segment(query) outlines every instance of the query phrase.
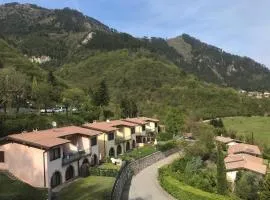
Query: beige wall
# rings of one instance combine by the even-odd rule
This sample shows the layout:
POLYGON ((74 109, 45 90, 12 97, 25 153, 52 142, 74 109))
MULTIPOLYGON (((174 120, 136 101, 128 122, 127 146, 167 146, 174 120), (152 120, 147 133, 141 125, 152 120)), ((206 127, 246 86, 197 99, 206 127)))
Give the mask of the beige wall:
POLYGON ((1 146, 2 150, 6 151, 5 152, 5 160, 6 166, 11 173, 23 181, 36 187, 44 187, 43 154, 44 150, 39 149, 20 144, 14 143, 9 143, 1 146))
POLYGON ((142 126, 141 125, 137 125, 135 128, 135 131, 136 135, 142 135, 142 136, 146 135, 146 132, 144 131, 142 131, 142 126))

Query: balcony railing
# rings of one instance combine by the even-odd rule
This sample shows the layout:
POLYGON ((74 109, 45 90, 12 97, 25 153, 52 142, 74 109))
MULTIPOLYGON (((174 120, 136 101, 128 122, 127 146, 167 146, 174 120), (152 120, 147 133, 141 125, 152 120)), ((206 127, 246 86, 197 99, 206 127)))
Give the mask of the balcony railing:
POLYGON ((128 140, 131 140, 131 136, 130 135, 125 137, 117 136, 115 138, 115 143, 118 144, 123 143, 128 140))
POLYGON ((91 153, 91 149, 84 149, 82 150, 78 150, 80 151, 73 153, 75 152, 68 153, 64 153, 64 155, 62 159, 62 165, 66 165, 80 159, 80 158, 84 156, 92 154, 91 153))

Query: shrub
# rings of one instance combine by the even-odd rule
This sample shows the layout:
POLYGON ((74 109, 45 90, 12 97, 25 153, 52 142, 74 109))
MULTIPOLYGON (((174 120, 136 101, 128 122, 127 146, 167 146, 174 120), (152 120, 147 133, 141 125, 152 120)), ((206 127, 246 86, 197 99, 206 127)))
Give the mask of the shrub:
POLYGON ((236 198, 225 196, 223 196, 206 192, 196 188, 187 185, 181 182, 180 182, 173 177, 170 176, 165 168, 160 168, 159 171, 159 180, 162 187, 169 193, 174 197, 177 199, 186 200, 232 200, 236 198))
POLYGON ((116 177, 118 175, 118 171, 120 170, 114 169, 103 169, 96 167, 90 167, 89 170, 90 175, 93 176, 103 176, 112 177, 116 177))
POLYGON ((164 132, 160 132, 162 133, 158 133, 157 138, 158 141, 168 141, 173 139, 173 134, 172 133, 164 132))
POLYGON ((174 141, 170 141, 163 144, 158 144, 157 147, 158 150, 163 152, 177 147, 177 142, 173 140, 174 141))

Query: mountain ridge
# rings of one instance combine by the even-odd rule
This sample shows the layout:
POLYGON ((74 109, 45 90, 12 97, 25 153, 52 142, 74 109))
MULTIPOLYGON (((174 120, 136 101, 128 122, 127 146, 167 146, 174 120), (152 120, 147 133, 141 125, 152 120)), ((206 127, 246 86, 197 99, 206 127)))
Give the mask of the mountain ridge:
POLYGON ((168 60, 176 65, 181 69, 188 73, 192 73, 204 81, 217 84, 221 86, 228 86, 236 89, 255 90, 270 90, 270 71, 261 64, 247 57, 242 57, 228 53, 217 47, 208 44, 186 34, 166 40, 162 38, 136 38, 129 34, 120 32, 107 26, 95 19, 87 16, 75 10, 69 8, 59 9, 49 9, 30 4, 9 3, 0 5, 0 35, 10 42, 24 54, 29 57, 34 56, 46 56, 50 57, 52 61, 43 65, 51 67, 59 67, 67 63, 81 60, 93 55, 95 51, 113 51, 119 49, 131 49, 135 52, 142 48, 155 54, 156 57, 160 57, 168 60), (92 36, 83 43, 83 41, 90 35, 92 36))

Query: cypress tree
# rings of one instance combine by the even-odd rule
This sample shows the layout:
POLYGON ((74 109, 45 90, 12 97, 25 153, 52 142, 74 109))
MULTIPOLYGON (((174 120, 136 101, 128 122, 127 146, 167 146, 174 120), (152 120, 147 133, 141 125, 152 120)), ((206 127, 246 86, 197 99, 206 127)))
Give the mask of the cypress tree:
POLYGON ((270 198, 270 175, 267 175, 263 184, 262 187, 260 194, 260 200, 269 200, 270 198))
POLYGON ((223 195, 227 193, 228 186, 227 183, 226 176, 226 172, 224 160, 224 156, 223 154, 221 145, 218 145, 217 154, 217 191, 218 193, 223 195))

